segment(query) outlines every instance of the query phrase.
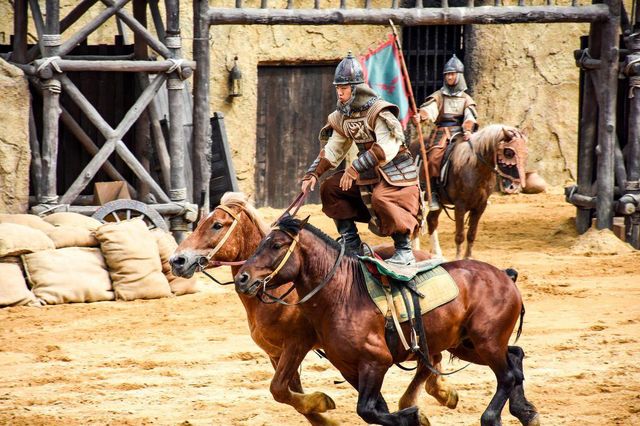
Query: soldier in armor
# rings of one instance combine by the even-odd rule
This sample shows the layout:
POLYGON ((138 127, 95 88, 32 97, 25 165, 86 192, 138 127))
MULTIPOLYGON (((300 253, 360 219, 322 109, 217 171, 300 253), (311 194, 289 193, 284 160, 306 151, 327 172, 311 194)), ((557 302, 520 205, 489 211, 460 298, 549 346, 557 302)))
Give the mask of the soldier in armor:
POLYGON ((406 265, 416 262, 411 247, 411 238, 418 228, 419 198, 418 178, 411 154, 404 144, 404 136, 401 125, 397 118, 398 107, 381 99, 364 81, 361 67, 350 51, 336 69, 333 83, 338 96, 337 109, 328 116, 327 124, 321 130, 319 139, 324 146, 304 176, 301 185, 302 192, 313 190, 319 178, 326 172, 337 167, 345 158, 353 142, 358 147, 358 157, 343 171, 336 172, 324 181, 320 187, 323 212, 334 220, 348 250, 358 254, 362 253, 361 241, 355 222, 369 223, 369 227, 376 235, 393 237, 395 253, 387 262, 406 265))
MULTIPOLYGON (((429 165, 429 174, 432 181, 432 188, 437 188, 439 184, 439 176, 442 159, 449 141, 457 134, 462 134, 463 140, 468 140, 472 132, 477 131, 477 115, 475 101, 465 92, 467 88, 463 73, 464 65, 454 54, 444 67, 444 84, 442 88, 430 95, 420 107, 419 112, 414 118, 414 123, 419 126, 419 122, 428 120, 436 124, 436 129, 432 132, 427 149, 427 154, 429 165)), ((437 191, 433 191, 430 210, 439 210, 440 206, 437 195, 437 191)))

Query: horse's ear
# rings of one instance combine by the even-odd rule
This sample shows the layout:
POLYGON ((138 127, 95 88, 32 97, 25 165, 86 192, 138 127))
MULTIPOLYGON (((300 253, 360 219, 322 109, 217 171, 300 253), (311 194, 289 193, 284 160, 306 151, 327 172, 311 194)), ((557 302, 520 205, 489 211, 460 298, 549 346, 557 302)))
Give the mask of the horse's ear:
POLYGON ((502 130, 504 136, 504 140, 511 140, 511 135, 507 129, 503 127, 502 130))
POLYGON ((308 222, 310 218, 310 215, 308 216, 304 219, 300 221, 300 229, 303 229, 304 227, 308 222))

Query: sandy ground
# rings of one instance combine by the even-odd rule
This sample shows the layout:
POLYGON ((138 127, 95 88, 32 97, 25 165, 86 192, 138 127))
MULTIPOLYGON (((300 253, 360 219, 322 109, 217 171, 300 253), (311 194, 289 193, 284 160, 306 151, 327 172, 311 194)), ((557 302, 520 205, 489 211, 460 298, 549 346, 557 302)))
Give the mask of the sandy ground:
MULTIPOLYGON (((305 420, 290 407, 274 402, 267 388, 273 371, 267 359, 249 338, 245 313, 232 288, 222 288, 206 283, 200 294, 153 301, 113 302, 0 310, 0 424, 23 425, 147 425, 303 425, 305 420)), ((554 194, 493 196, 481 225, 475 256, 503 268, 514 267, 521 273, 518 281, 527 309, 523 335, 519 343, 525 350, 526 395, 540 410, 542 425, 640 425, 640 252, 634 252, 607 233, 576 235, 572 225, 573 209, 556 190, 554 194)), ((457 410, 447 410, 425 394, 419 405, 435 425, 476 425, 496 386, 493 375, 486 367, 472 366, 446 379, 456 385, 461 398, 457 410)), ((325 390, 338 403, 331 416, 346 425, 364 425, 355 412, 356 392, 346 384, 334 384, 342 378, 328 362, 311 353, 302 365, 302 377, 306 390, 325 390)), ((390 406, 395 406, 412 374, 393 367, 387 375, 383 391, 390 406)), ((453 224, 443 216, 440 233, 445 256, 454 256, 453 224)), ((312 213, 312 223, 334 234, 331 222, 320 215, 318 206, 307 206, 302 211, 312 213)), ((505 425, 520 424, 505 410, 502 417, 505 425)), ((461 362, 444 363, 445 370, 460 367, 461 362)), ((264 216, 273 217, 276 211, 263 209, 264 216)))

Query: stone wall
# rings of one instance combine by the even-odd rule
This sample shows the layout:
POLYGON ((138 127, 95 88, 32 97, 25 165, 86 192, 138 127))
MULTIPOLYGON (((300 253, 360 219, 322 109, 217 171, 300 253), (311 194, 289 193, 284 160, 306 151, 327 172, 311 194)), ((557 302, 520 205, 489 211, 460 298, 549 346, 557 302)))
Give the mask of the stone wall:
POLYGON ((0 213, 25 213, 28 207, 29 175, 30 157, 28 124, 29 112, 29 93, 27 83, 21 70, 0 59, 0 198, 0 213))
POLYGON ((574 180, 576 175, 579 83, 579 70, 575 65, 572 51, 580 47, 579 36, 588 34, 589 26, 584 24, 527 24, 523 25, 477 25, 473 27, 468 40, 470 48, 466 57, 467 73, 482 124, 503 123, 516 126, 524 130, 529 138, 529 151, 528 170, 536 170, 550 183, 556 185, 564 184, 574 180))

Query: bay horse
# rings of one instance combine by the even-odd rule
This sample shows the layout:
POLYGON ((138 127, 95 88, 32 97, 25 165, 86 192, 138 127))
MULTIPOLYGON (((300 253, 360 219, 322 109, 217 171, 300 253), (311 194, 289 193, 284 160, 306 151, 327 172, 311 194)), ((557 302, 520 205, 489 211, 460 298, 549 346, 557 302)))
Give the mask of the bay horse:
MULTIPOLYGON (((310 350, 320 348, 317 336, 311 324, 304 316, 300 307, 264 303, 256 298, 238 294, 245 309, 252 339, 268 356, 275 370, 270 386, 270 391, 276 401, 290 405, 306 417, 312 425, 330 425, 336 423, 320 413, 335 408, 335 402, 322 391, 304 395, 298 371, 302 360, 310 350)), ((193 233, 178 246, 170 260, 174 275, 189 277, 198 269, 204 266, 230 265, 234 275, 239 271, 242 261, 248 259, 258 246, 262 238, 269 232, 269 228, 260 217, 257 211, 242 193, 229 192, 222 196, 221 204, 206 217, 202 218, 193 233)), ((458 393, 440 377, 427 377, 424 370, 419 368, 400 401, 401 407, 414 405, 422 386, 442 404, 454 409, 458 401, 458 393)), ((384 258, 390 258, 395 250, 392 246, 375 247, 375 252, 384 258)), ((284 297, 288 286, 273 290, 273 296, 284 297)), ((294 291, 285 298, 290 303, 295 303, 300 299, 294 291)), ((416 251, 415 255, 420 261, 429 258, 429 253, 416 251)))
MULTIPOLYGON (((303 298, 314 292, 311 302, 300 305, 305 316, 313 328, 329 360, 358 392, 357 413, 365 422, 383 425, 429 425, 428 419, 414 405, 391 413, 380 391, 386 371, 395 363, 402 362, 414 356, 400 345, 389 349, 385 340, 385 321, 368 294, 358 258, 350 255, 342 255, 341 246, 321 231, 303 221, 285 216, 262 241, 256 251, 244 264, 235 276, 236 290, 245 297, 256 296, 261 289, 275 288, 293 280, 298 294, 303 298)), ((520 321, 516 339, 521 335, 524 312, 521 296, 513 280, 504 272, 486 263, 472 260, 459 260, 441 265, 452 277, 459 289, 459 295, 454 300, 427 313, 422 317, 432 363, 445 349, 459 359, 490 367, 497 378, 497 390, 481 417, 482 426, 497 426, 501 424, 501 412, 508 399, 510 412, 525 426, 539 426, 538 412, 525 396, 523 386, 523 365, 524 351, 518 346, 509 346, 508 342, 519 317, 520 321)), ((408 325, 404 322, 403 331, 408 336, 408 325)))
MULTIPOLYGON (((491 124, 472 134, 468 142, 458 138, 451 152, 448 176, 446 182, 437 189, 441 204, 453 204, 455 227, 456 259, 471 258, 480 219, 486 208, 488 199, 496 185, 496 178, 499 177, 499 185, 504 192, 513 193, 525 186, 525 168, 527 157, 526 136, 516 128, 500 124, 491 124), (469 211, 466 249, 463 255, 465 216, 469 211)), ((428 232, 430 236, 433 253, 437 256, 442 256, 437 230, 440 210, 430 211, 427 216, 428 232)))

